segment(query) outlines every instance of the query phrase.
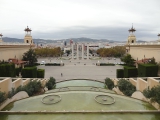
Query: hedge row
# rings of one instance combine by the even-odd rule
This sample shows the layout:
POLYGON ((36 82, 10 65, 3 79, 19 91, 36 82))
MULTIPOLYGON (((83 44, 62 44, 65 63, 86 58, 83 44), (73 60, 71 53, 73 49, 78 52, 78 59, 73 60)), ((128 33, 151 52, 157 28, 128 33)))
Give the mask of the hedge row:
POLYGON ((139 76, 140 77, 157 77, 158 73, 158 65, 152 64, 138 64, 138 69, 135 67, 124 66, 124 69, 117 69, 116 73, 117 77, 117 78, 121 78, 125 77, 123 78, 135 77, 139 76))
POLYGON ((37 67, 25 67, 24 69, 23 67, 21 74, 23 78, 37 78, 37 67))
POLYGON ((137 69, 136 67, 131 67, 125 66, 124 69, 124 77, 126 78, 133 77, 137 77, 138 74, 137 69))
POLYGON ((46 63, 45 66, 61 66, 61 64, 59 63, 46 63))
POLYGON ((111 63, 100 63, 100 66, 115 66, 115 64, 111 63))
POLYGON ((23 78, 44 78, 45 72, 45 70, 43 69, 38 69, 37 71, 37 67, 25 67, 24 69, 23 67, 21 74, 23 78))
POLYGON ((44 78, 45 72, 45 70, 43 69, 38 69, 37 72, 37 78, 44 78))
POLYGON ((158 71, 158 65, 152 64, 138 64, 138 76, 141 77, 157 77, 158 71))
POLYGON ((4 64, 0 64, 0 77, 15 77, 15 65, 14 64, 6 63, 4 64))

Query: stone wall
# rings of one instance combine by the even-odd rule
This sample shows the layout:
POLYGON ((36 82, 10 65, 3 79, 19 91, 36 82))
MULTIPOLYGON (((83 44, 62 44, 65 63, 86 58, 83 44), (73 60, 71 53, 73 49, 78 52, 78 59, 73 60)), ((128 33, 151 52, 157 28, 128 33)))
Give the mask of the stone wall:
POLYGON ((0 45, 0 60, 5 60, 6 61, 10 58, 16 58, 21 60, 22 59, 22 55, 27 51, 29 50, 31 46, 29 45, 0 45))

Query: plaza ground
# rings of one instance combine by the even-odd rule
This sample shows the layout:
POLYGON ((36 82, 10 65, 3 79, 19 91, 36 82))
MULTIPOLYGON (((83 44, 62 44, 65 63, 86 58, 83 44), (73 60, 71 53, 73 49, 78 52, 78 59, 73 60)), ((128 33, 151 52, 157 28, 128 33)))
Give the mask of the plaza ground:
POLYGON ((124 67, 120 65, 112 66, 96 66, 96 64, 98 61, 104 63, 119 63, 121 62, 120 59, 110 59, 106 58, 99 60, 59 60, 56 58, 42 58, 38 59, 38 62, 44 61, 47 63, 60 63, 61 61, 66 65, 62 66, 47 66, 41 65, 37 67, 40 68, 45 69, 45 78, 53 77, 58 81, 68 79, 94 79, 102 81, 107 77, 112 78, 116 78, 116 69, 121 69, 124 67), (61 77, 61 72, 64 75, 62 76, 61 77))

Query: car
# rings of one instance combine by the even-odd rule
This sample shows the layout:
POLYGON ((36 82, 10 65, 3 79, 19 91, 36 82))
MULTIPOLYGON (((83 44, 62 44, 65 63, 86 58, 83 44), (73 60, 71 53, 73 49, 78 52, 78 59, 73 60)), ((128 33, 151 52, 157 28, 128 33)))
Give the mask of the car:
POLYGON ((45 61, 41 61, 40 65, 45 65, 45 61))

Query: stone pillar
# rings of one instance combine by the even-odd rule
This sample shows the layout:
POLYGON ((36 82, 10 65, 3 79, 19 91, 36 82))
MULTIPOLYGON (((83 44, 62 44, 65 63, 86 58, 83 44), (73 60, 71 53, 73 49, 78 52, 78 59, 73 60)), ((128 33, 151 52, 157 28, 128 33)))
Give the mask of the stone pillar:
POLYGON ((84 60, 84 44, 82 44, 82 60, 84 60))
POLYGON ((74 58, 74 46, 72 42, 72 61, 74 58))
POLYGON ((79 60, 79 44, 77 44, 77 60, 79 60))
POLYGON ((89 60, 89 44, 87 42, 87 60, 89 60))

